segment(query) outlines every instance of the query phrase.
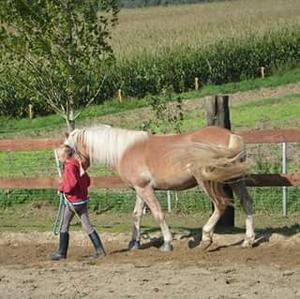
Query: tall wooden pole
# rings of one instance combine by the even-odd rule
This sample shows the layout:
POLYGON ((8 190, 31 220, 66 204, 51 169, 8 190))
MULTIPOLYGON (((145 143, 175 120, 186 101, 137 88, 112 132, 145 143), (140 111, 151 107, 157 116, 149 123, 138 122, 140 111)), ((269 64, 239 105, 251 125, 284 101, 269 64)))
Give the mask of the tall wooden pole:
MULTIPOLYGON (((206 101, 207 123, 208 126, 218 126, 226 128, 231 130, 230 114, 229 109, 229 96, 225 95, 226 96, 214 96, 206 101)), ((233 206, 228 206, 225 211, 218 223, 217 226, 222 227, 234 227, 234 218, 235 212, 233 206)), ((229 185, 225 185, 224 189, 226 194, 231 198, 233 198, 233 193, 229 185)))

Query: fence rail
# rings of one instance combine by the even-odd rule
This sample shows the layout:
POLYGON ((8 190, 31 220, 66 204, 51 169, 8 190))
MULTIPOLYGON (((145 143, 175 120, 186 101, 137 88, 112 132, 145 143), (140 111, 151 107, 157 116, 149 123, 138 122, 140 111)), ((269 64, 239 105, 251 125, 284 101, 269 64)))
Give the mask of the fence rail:
MULTIPOLYGON (((58 177, 16 177, 12 178, 0 178, 0 189, 57 189, 58 183, 58 177)), ((91 189, 123 189, 128 188, 118 176, 99 176, 97 177, 91 177, 91 189)))
POLYGON ((240 132, 236 132, 239 134, 243 137, 246 143, 251 144, 275 143, 287 143, 285 142, 294 143, 300 143, 300 129, 282 129, 278 130, 255 130, 240 132))
MULTIPOLYGON (((293 142, 300 143, 300 129, 283 129, 281 130, 255 130, 242 132, 238 132, 244 139, 247 144, 279 143, 288 142, 293 142)), ((17 151, 28 151, 51 150, 63 143, 63 139, 12 139, 10 140, 0 140, 0 151, 4 152, 17 151)), ((0 177, 0 189, 56 189, 58 182, 56 177, 20 177, 6 178, 0 177)), ((252 174, 246 178, 246 184, 251 187, 284 186, 300 186, 300 176, 299 172, 294 174, 252 174)), ((100 176, 92 178, 91 189, 100 189, 111 188, 116 189, 127 188, 118 176, 100 176)))
MULTIPOLYGON (((255 144, 272 143, 295 142, 300 143, 300 129, 283 129, 279 130, 253 130, 249 131, 237 132, 236 133, 242 136, 247 144, 255 144)), ((7 151, 5 152, 14 151, 33 151, 54 149, 63 143, 63 139, 4 139, 0 141, 0 151, 7 151)))
POLYGON ((4 152, 17 151, 31 151, 48 150, 53 149, 57 147, 62 144, 64 140, 62 139, 2 139, 4 140, 0 140, 0 151, 4 152))
MULTIPOLYGON (((250 187, 283 187, 281 186, 295 187, 300 186, 300 174, 254 174, 246 177, 246 185, 250 187)), ((58 178, 54 177, 15 177, 13 178, 0 178, 0 189, 56 189, 58 185, 58 178)), ((91 189, 124 189, 128 188, 118 176, 98 176, 91 178, 91 189)))

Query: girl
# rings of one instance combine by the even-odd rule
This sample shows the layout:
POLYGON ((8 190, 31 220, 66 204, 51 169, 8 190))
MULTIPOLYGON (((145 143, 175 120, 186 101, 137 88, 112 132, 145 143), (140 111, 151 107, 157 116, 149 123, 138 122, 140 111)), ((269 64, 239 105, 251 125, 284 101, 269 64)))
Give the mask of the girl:
POLYGON ((73 149, 66 145, 62 145, 57 151, 59 160, 64 164, 64 170, 63 179, 59 186, 59 192, 65 193, 65 209, 60 233, 59 246, 58 250, 51 256, 51 260, 58 260, 65 259, 67 255, 69 240, 69 227, 72 219, 75 213, 79 215, 83 229, 86 231, 95 249, 94 257, 106 256, 106 254, 99 236, 90 223, 87 207, 88 197, 88 188, 90 184, 90 179, 84 168, 81 164, 80 160, 75 158, 73 149))

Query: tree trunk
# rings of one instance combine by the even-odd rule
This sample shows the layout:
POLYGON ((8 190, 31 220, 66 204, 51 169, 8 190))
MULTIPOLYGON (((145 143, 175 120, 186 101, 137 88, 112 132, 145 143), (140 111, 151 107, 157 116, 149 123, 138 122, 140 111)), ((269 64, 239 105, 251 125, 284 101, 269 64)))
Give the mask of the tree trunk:
MULTIPOLYGON (((214 96, 213 98, 206 101, 207 121, 208 125, 218 126, 226 128, 230 130, 231 128, 229 108, 229 96, 214 96)), ((218 222, 217 226, 222 227, 234 227, 234 206, 228 206, 225 211, 223 215, 218 222)), ((225 185, 224 190, 228 197, 233 198, 233 193, 229 185, 225 185)))
POLYGON ((67 128, 69 133, 73 131, 75 128, 75 120, 67 118, 66 120, 67 128))

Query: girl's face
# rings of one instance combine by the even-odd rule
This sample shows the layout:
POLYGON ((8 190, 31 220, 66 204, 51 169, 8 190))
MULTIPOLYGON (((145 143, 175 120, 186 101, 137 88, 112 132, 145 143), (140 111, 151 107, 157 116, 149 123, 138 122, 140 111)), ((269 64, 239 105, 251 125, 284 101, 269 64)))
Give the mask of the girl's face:
POLYGON ((63 150, 59 150, 58 153, 58 158, 61 163, 64 163, 67 159, 68 158, 66 154, 63 150))

